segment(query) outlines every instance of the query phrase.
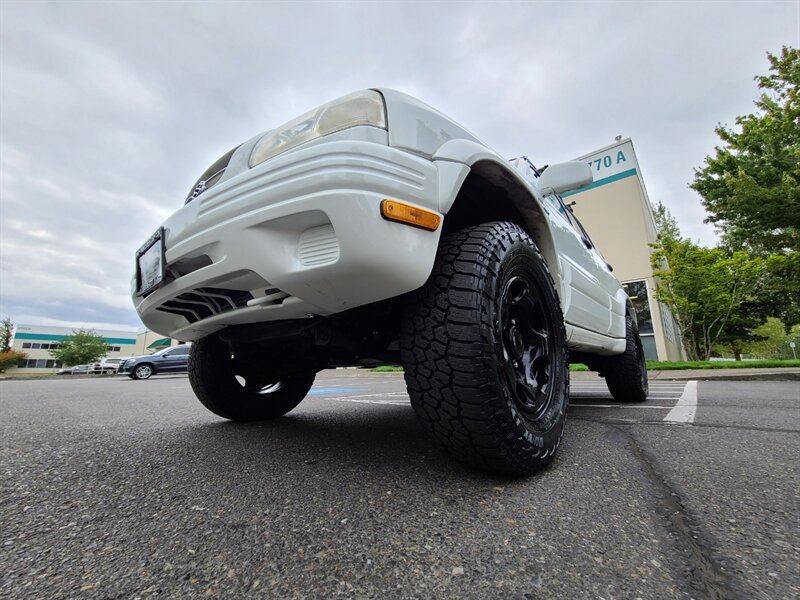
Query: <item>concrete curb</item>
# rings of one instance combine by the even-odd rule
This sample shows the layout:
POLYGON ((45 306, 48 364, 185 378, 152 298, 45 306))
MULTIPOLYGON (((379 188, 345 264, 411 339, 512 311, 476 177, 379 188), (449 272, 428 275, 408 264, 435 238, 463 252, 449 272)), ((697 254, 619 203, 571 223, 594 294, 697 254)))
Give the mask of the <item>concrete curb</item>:
POLYGON ((800 381, 800 371, 789 368, 774 370, 765 369, 761 372, 736 373, 734 369, 721 369, 716 373, 684 371, 655 371, 649 372, 652 381, 685 380, 716 381, 800 381))
POLYGON ((30 380, 40 381, 43 380, 62 380, 85 379, 96 379, 100 378, 107 379, 117 377, 117 374, 91 375, 86 374, 72 375, 60 375, 53 374, 49 375, 27 375, 23 376, 5 375, 0 375, 0 381, 7 380, 21 381, 30 380))
MULTIPOLYGON (((689 380, 714 381, 800 381, 800 368, 794 367, 785 368, 739 369, 708 369, 686 370, 648 370, 648 377, 651 382, 658 381, 685 381, 689 380)), ((584 380, 596 378, 597 374, 593 372, 580 371, 571 373, 572 380, 584 380)))

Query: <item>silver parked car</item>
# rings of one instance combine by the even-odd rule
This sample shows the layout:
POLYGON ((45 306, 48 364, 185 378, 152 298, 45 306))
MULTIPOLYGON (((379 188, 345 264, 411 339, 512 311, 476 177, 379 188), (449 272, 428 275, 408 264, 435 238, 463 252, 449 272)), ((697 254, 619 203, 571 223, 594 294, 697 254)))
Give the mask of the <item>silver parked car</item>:
POLYGON ((88 366, 88 374, 106 374, 117 373, 119 367, 122 359, 118 358, 103 358, 102 360, 92 363, 88 366))

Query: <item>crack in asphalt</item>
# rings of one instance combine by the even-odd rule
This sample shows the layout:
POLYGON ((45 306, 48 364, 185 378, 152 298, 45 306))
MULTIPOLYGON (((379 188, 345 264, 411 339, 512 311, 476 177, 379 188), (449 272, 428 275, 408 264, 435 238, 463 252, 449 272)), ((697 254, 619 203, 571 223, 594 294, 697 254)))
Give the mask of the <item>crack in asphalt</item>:
POLYGON ((689 563, 690 584, 693 589, 702 593, 709 600, 743 600, 747 597, 731 587, 729 577, 712 556, 714 547, 709 538, 702 530, 696 519, 685 506, 680 496, 658 466, 652 456, 642 448, 631 432, 612 422, 578 417, 572 417, 576 419, 599 423, 607 426, 616 434, 623 438, 627 446, 641 466, 645 475, 659 498, 657 512, 667 523, 667 529, 677 536, 676 541, 686 550, 689 563))

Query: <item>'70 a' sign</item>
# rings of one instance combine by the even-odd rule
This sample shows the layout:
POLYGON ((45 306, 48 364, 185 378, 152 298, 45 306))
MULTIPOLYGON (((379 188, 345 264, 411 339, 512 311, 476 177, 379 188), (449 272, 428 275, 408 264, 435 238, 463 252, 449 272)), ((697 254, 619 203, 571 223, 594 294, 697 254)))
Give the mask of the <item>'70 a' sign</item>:
POLYGON ((620 145, 580 159, 586 161, 591 168, 595 182, 605 178, 634 168, 638 169, 638 166, 631 141, 627 141, 620 145))

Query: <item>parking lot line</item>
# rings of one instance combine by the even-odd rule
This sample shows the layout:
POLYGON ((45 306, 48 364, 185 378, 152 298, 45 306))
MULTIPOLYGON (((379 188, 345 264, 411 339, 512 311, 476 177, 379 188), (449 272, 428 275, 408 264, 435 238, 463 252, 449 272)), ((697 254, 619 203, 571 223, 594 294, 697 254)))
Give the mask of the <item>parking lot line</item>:
POLYGON ((691 380, 687 382, 683 392, 675 405, 666 416, 663 420, 666 422, 681 423, 690 423, 694 422, 697 405, 697 380, 691 380))
POLYGON ((307 393, 310 395, 323 395, 345 393, 349 393, 366 391, 366 388, 340 387, 316 387, 318 388, 313 388, 307 393))
MULTIPOLYGON (((612 400, 612 396, 608 395, 603 396, 591 394, 582 394, 578 395, 574 394, 570 394, 571 399, 582 400, 593 399, 612 400)), ((672 395, 670 396, 648 396, 647 401, 674 401, 678 399, 678 395, 672 395)), ((671 405, 666 408, 672 408, 672 405, 671 405)))
POLYGON ((624 404, 626 405, 614 404, 580 404, 571 402, 570 407, 602 408, 636 409, 666 409, 671 408, 670 406, 656 405, 624 404))
POLYGON ((369 404, 388 405, 394 405, 409 406, 410 402, 401 402, 390 400, 371 400, 364 397, 332 397, 327 399, 330 400, 355 403, 369 404))

